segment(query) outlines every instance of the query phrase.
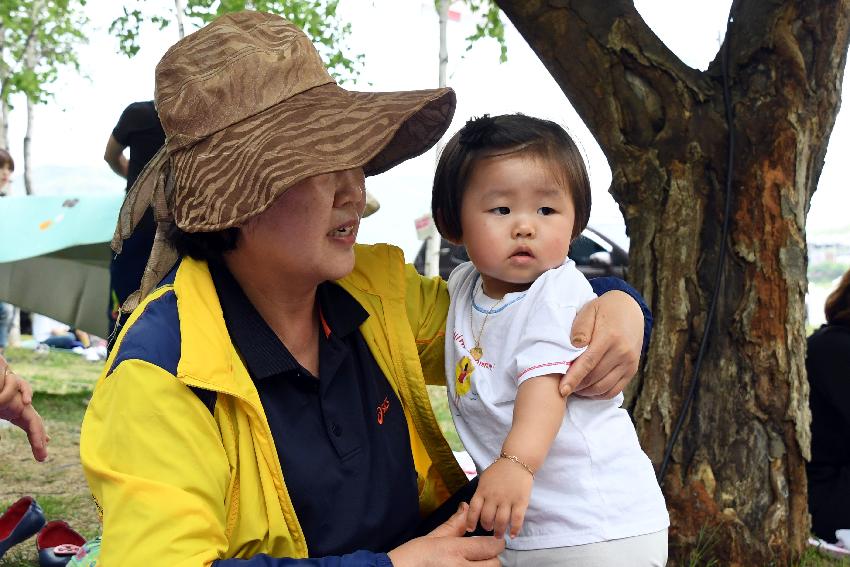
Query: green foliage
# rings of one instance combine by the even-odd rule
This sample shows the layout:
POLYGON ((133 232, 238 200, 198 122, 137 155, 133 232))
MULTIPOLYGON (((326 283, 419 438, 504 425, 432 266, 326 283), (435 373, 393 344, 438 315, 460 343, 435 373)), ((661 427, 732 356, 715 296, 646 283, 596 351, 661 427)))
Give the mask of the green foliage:
POLYGON ((429 385, 427 388, 430 400, 435 417, 442 432, 449 444, 452 450, 459 451, 465 450, 456 431, 448 404, 446 390, 446 386, 433 386, 429 385))
MULTIPOLYGON (((88 361, 83 357, 75 353, 62 349, 52 349, 46 353, 38 353, 31 349, 9 347, 6 352, 6 359, 17 374, 25 378, 36 391, 54 394, 76 394, 90 392, 103 367, 102 363, 88 361)), ((39 411, 44 414, 45 408, 39 407, 39 411)))
POLYGON ((847 271, 850 266, 842 263, 828 262, 822 262, 817 264, 810 264, 808 270, 808 279, 810 283, 816 283, 831 284, 832 281, 842 276, 847 271))
POLYGON ((61 67, 70 66, 78 70, 79 66, 75 50, 77 45, 86 41, 83 29, 88 20, 81 12, 87 0, 0 0, 0 101, 7 104, 14 93, 22 93, 37 103, 44 103, 52 94, 48 86, 56 80, 61 67), (33 55, 31 64, 27 56, 28 51, 33 55))
MULTIPOLYGON (((255 1, 237 0, 187 0, 185 10, 188 21, 200 25, 206 24, 220 15, 250 9, 280 15, 299 26, 312 39, 332 75, 341 83, 355 79, 362 69, 364 56, 360 54, 352 54, 345 44, 351 33, 351 25, 343 22, 337 14, 338 0, 280 0, 276 1, 262 0, 255 1)), ((167 14, 152 13, 143 0, 133 0, 125 3, 122 16, 114 20, 110 26, 110 31, 118 38, 120 51, 131 58, 139 51, 139 36, 141 26, 146 20, 163 29, 175 19, 174 11, 170 10, 167 14)))
POLYGON ((504 26, 500 16, 501 12, 494 0, 464 0, 473 14, 480 14, 481 18, 476 25, 476 32, 466 38, 467 42, 467 52, 471 49, 475 42, 483 38, 490 38, 496 40, 500 47, 500 62, 503 63, 507 61, 507 47, 504 35, 504 26))
MULTIPOLYGON (((137 8, 129 9, 125 5, 123 8, 123 14, 111 22, 109 32, 115 35, 119 42, 119 51, 130 57, 136 56, 140 48, 139 41, 139 32, 141 25, 145 22, 145 18, 141 10, 137 8)), ((169 19, 161 16, 153 15, 147 19, 161 30, 169 25, 169 19)))
POLYGON ((813 547, 806 547, 796 567, 846 567, 850 566, 850 560, 837 557, 831 557, 823 554, 813 547))
POLYGON ((688 567, 719 567, 719 562, 713 556, 719 537, 719 527, 713 527, 703 526, 699 531, 697 535, 697 540, 687 557, 687 563, 688 567))

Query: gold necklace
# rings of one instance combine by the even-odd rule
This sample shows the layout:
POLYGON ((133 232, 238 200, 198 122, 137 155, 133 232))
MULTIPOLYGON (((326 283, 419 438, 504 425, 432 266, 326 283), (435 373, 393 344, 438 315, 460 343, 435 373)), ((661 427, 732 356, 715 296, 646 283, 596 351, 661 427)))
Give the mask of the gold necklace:
MULTIPOLYGON (((469 351, 471 356, 477 361, 483 357, 483 350, 480 345, 480 339, 482 338, 485 326, 491 313, 495 312, 504 299, 505 295, 485 313, 485 316, 478 333, 478 337, 476 338, 473 325, 473 312, 475 308, 474 295, 470 307, 470 327, 474 344, 473 348, 469 351)), ((482 287, 482 294, 483 292, 483 285, 482 287)))

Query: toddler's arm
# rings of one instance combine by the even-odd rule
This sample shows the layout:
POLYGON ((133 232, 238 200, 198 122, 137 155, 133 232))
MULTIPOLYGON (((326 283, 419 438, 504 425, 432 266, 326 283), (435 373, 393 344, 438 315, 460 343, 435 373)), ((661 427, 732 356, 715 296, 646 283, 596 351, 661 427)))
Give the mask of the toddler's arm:
POLYGON ((528 379, 521 383, 518 390, 514 408, 512 426, 503 444, 501 456, 481 474, 477 491, 471 500, 467 518, 467 531, 474 531, 479 521, 485 529, 494 531, 494 537, 502 538, 509 525, 511 538, 519 533, 529 501, 533 480, 533 473, 542 465, 563 420, 566 407, 565 401, 559 392, 560 374, 549 374, 528 379))

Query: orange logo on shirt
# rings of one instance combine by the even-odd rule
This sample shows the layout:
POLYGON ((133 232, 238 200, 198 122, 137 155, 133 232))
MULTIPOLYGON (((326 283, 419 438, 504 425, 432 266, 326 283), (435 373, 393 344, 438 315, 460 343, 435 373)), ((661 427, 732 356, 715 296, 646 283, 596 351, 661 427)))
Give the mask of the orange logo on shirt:
POLYGON ((389 410, 390 403, 387 396, 384 400, 377 408, 377 421, 379 425, 383 425, 384 417, 385 413, 389 410))

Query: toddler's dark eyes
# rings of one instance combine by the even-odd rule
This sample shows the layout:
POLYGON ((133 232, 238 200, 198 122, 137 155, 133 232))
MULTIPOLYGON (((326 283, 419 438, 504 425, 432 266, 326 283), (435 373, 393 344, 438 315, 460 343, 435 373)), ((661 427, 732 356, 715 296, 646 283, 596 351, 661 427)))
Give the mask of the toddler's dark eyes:
POLYGON ((510 213, 510 208, 508 207, 496 207, 490 210, 493 212, 499 215, 506 215, 510 213))
POLYGON ((544 216, 550 215, 555 213, 554 209, 550 207, 540 207, 542 208, 538 209, 538 213, 544 216))

